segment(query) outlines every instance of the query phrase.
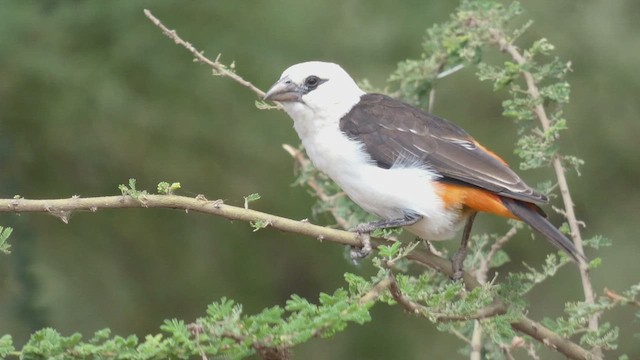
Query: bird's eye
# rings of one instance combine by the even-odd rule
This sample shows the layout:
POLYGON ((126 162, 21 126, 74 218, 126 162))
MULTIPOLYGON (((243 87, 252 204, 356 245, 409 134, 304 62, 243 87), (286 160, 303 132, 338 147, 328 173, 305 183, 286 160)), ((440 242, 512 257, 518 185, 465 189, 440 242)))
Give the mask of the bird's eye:
POLYGON ((311 89, 315 89, 319 84, 320 83, 320 79, 316 76, 312 75, 312 76, 307 77, 304 82, 306 87, 311 90, 311 89))

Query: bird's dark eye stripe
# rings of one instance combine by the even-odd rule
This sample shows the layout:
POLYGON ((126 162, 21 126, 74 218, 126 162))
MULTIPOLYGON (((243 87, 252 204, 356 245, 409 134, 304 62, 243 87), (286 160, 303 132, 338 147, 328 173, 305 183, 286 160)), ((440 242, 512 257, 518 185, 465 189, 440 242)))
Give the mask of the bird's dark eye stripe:
POLYGON ((322 79, 317 76, 313 75, 307 77, 304 81, 305 93, 307 93, 315 89, 321 84, 327 81, 326 79, 322 79))

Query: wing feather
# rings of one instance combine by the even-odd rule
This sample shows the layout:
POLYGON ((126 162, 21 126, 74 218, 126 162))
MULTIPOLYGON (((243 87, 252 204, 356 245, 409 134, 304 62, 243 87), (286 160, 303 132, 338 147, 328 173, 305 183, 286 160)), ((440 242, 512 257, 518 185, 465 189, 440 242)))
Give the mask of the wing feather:
POLYGON ((444 119, 439 118, 400 101, 381 94, 367 94, 362 96, 360 102, 340 120, 340 128, 348 137, 362 142, 373 160, 381 167, 390 168, 399 163, 419 163, 435 170, 446 180, 464 183, 491 191, 505 197, 537 203, 547 202, 546 197, 530 187, 501 159, 480 145, 460 127, 444 119))

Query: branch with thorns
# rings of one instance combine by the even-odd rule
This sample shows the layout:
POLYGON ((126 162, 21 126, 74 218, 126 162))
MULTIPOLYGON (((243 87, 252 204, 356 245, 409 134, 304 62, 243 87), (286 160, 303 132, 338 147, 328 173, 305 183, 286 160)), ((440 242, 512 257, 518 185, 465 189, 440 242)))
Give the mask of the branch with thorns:
MULTIPOLYGON (((37 200, 21 198, 7 199, 0 199, 0 212, 15 213, 37 212, 50 214, 60 218, 59 214, 69 214, 80 211, 95 213, 103 209, 117 209, 130 208, 147 209, 158 208, 182 210, 186 212, 196 212, 218 216, 231 220, 239 220, 247 222, 265 222, 272 228, 313 238, 348 246, 362 246, 361 239, 356 233, 315 225, 307 221, 290 219, 250 209, 228 205, 221 200, 207 200, 202 194, 194 198, 175 195, 160 195, 144 194, 137 197, 123 195, 83 198, 76 196, 64 199, 43 199, 37 200)), ((513 328, 536 339, 551 348, 561 352, 572 359, 592 359, 590 353, 568 339, 562 337, 541 325, 525 317, 511 324, 513 328)), ((451 262, 425 249, 416 248, 410 253, 406 255, 407 259, 436 270, 449 277, 453 275, 451 262)), ((471 290, 482 285, 470 274, 465 272, 462 279, 467 289, 471 290)), ((371 241, 374 251, 382 245, 388 245, 394 242, 386 239, 372 238, 371 241)), ((68 220, 68 215, 63 220, 68 220)))
MULTIPOLYGON (((592 354, 569 340, 563 338, 535 322, 525 317, 522 321, 512 324, 513 328, 529 335, 546 345, 563 353, 571 359, 584 359, 593 358, 592 354)), ((209 60, 189 43, 181 39, 174 30, 170 30, 165 26, 146 9, 144 14, 169 37, 192 53, 198 60, 211 66, 216 74, 228 77, 253 91, 261 98, 265 93, 245 80, 234 72, 227 70, 227 67, 219 62, 219 57, 214 61, 209 60)), ((428 251, 415 251, 407 255, 408 259, 418 262, 435 269, 448 276, 452 276, 450 262, 428 251)), ((571 215, 574 219, 573 224, 577 224, 570 199, 564 171, 561 166, 560 159, 556 159, 561 168, 556 168, 556 173, 560 170, 563 174, 558 174, 561 191, 565 200, 565 205, 571 205, 571 209, 567 209, 570 225, 572 225, 571 215)), ((516 230, 513 230, 514 234, 510 235, 511 231, 492 246, 493 255, 484 260, 490 262, 496 251, 514 235, 516 230)), ((465 272, 463 276, 463 280, 467 289, 476 287, 481 284, 472 276, 465 272)), ((518 50, 512 44, 502 42, 505 38, 495 37, 501 48, 513 55, 518 50)), ((322 192, 320 186, 314 186, 313 179, 306 182, 321 200, 329 200, 327 195, 322 192)), ((291 147, 284 147, 297 161, 301 163, 308 159, 291 147)), ((582 253, 582 241, 580 237, 579 228, 576 232, 572 226, 572 235, 582 253)), ((347 225, 347 220, 337 215, 334 210, 333 215, 340 226, 347 225)), ((537 114, 541 110, 541 121, 547 119, 547 127, 549 122, 543 108, 535 110, 537 114)), ((539 97, 535 83, 528 90, 539 97)), ((380 244, 381 239, 374 239, 374 249, 380 244)), ((360 240, 356 237, 349 240, 360 244, 360 240)), ((315 238, 326 239, 321 235, 315 238)))
MULTIPOLYGON (((521 73, 525 80, 528 96, 536 102, 532 109, 545 132, 549 131, 552 124, 541 100, 542 98, 538 85, 532 73, 526 70, 527 59, 521 52, 508 38, 504 33, 496 29, 489 29, 493 42, 499 46, 500 50, 510 55, 516 63, 523 66, 521 73)), ((569 188, 565 170, 560 156, 556 153, 552 159, 552 165, 554 169, 564 207, 563 213, 569 225, 571 232, 571 237, 576 248, 580 254, 584 255, 584 250, 583 241, 580 230, 580 224, 574 210, 574 205, 569 188)), ((584 261, 580 259, 579 266, 583 290, 586 304, 595 305, 595 295, 589 274, 589 265, 584 261)), ((599 329, 598 320, 600 313, 595 313, 589 317, 589 330, 595 332, 599 329)), ((601 349, 595 348, 596 355, 602 356, 601 349)))
MULTIPOLYGON (((340 244, 359 247, 363 245, 359 236, 351 232, 315 225, 303 220, 299 221, 273 215, 246 208, 227 205, 220 200, 210 201, 200 194, 195 198, 173 195, 153 195, 144 193, 137 196, 130 195, 83 198, 76 196, 66 199, 31 200, 18 197, 13 199, 0 199, 0 212, 11 212, 15 213, 32 212, 50 213, 68 224, 70 214, 77 211, 86 211, 94 213, 101 209, 132 208, 148 209, 153 208, 178 209, 188 212, 193 211, 218 216, 232 220, 241 220, 247 222, 260 222, 280 230, 340 244)), ((533 338, 572 359, 592 359, 594 355, 568 339, 562 337, 538 323, 523 316, 520 320, 510 324, 514 329, 533 338)), ((220 62, 218 57, 213 61, 207 58, 190 43, 180 38, 175 31, 167 28, 149 11, 144 10, 145 15, 170 38, 177 44, 182 46, 195 56, 196 61, 206 64, 212 68, 215 75, 227 77, 247 88, 260 97, 264 96, 264 92, 220 62)), ((415 262, 436 270, 449 277, 453 275, 450 261, 424 249, 415 249, 405 257, 415 262)), ((389 278, 376 285, 361 301, 374 301, 388 288, 399 303, 411 304, 407 308, 420 310, 421 305, 404 301, 404 297, 399 291, 395 278, 392 273, 389 278)), ((471 317, 457 318, 442 318, 441 321, 450 321, 486 318, 506 311, 506 305, 497 301, 489 308, 471 317)), ((462 279, 467 289, 471 290, 482 285, 475 277, 465 271, 462 279)), ((371 242, 374 249, 391 242, 386 239, 372 238, 371 242)), ((320 199, 328 195, 322 193, 319 186, 314 187, 312 182, 308 184, 320 199)), ((305 161, 304 156, 286 149, 300 162, 305 161)), ((346 225, 347 221, 334 214, 339 224, 346 225)))

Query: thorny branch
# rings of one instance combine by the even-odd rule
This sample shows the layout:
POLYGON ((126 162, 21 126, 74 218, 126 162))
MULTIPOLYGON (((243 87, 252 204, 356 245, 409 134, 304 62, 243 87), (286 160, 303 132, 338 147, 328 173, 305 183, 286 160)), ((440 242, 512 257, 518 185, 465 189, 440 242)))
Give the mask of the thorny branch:
MULTIPOLYGON (((248 222, 260 221, 270 227, 284 231, 303 235, 326 241, 352 246, 362 246, 361 240, 355 233, 314 225, 306 221, 298 221, 244 208, 227 205, 221 200, 211 201, 200 195, 195 198, 172 195, 158 195, 142 194, 136 198, 129 195, 82 198, 77 196, 67 199, 30 200, 22 198, 0 199, 0 212, 22 213, 27 212, 40 212, 52 214, 67 223, 72 212, 77 211, 95 212, 101 209, 130 208, 161 208, 200 212, 218 216, 232 220, 240 220, 248 222)), ((545 345, 562 353, 570 359, 592 359, 593 355, 570 340, 562 337, 538 323, 523 316, 520 320, 511 324, 513 328, 536 339, 545 345)), ((176 32, 167 28, 146 9, 144 14, 170 38, 177 44, 183 46, 195 56, 196 60, 211 66, 215 74, 228 77, 262 97, 264 92, 229 69, 217 60, 213 61, 209 59, 189 43, 181 39, 176 32)), ((434 269, 447 276, 452 276, 452 267, 450 261, 425 250, 417 249, 407 255, 408 259, 434 269)), ((389 280, 380 282, 370 293, 371 300, 377 298, 384 289, 393 287, 394 279, 390 276, 389 280)), ((467 289, 473 289, 481 285, 471 274, 465 272, 462 279, 467 289)), ((494 307, 487 310, 487 314, 478 314, 478 319, 500 313, 500 307, 506 309, 506 305, 498 303, 494 307)), ((375 249, 384 244, 388 244, 388 240, 373 238, 372 245, 375 249)), ((319 186, 314 187, 310 182, 311 187, 321 199, 328 195, 322 193, 319 186)), ((309 161, 303 156, 290 151, 298 162, 309 161)), ((574 217, 572 207, 567 206, 567 217, 574 217)), ((511 45, 507 43, 500 45, 509 51, 511 45)), ((579 232, 572 229, 574 238, 579 237, 579 232)), ((346 224, 346 219, 336 218, 338 222, 346 224)), ((560 160, 556 158, 562 174, 560 160)), ((442 321, 458 320, 449 318, 442 321)))
MULTIPOLYGON (((563 353, 571 359, 586 359, 591 358, 591 354, 571 341, 563 338, 543 326, 525 318, 525 320, 512 324, 513 328, 529 335, 550 347, 563 353)), ((410 260, 417 261, 450 277, 452 275, 450 262, 430 252, 424 251, 415 251, 406 256, 410 260)), ((175 31, 171 31, 165 26, 146 9, 144 14, 155 24, 162 29, 165 34, 184 47, 205 63, 213 67, 216 71, 220 72, 220 68, 225 69, 224 65, 209 60, 190 44, 179 38, 175 31)), ((284 145, 285 150, 303 167, 308 160, 304 155, 290 146, 284 145)), ((230 78, 249 88, 262 97, 265 93, 234 73, 231 73, 230 78)), ((315 180, 308 180, 307 183, 321 200, 329 200, 328 195, 323 192, 320 186, 314 183, 315 180)), ((480 285, 471 275, 465 272, 462 279, 469 290, 480 285)), ((339 225, 345 228, 348 222, 334 211, 332 213, 339 225)), ((379 244, 379 239, 375 239, 374 248, 379 244)), ((354 240, 359 242, 358 238, 351 238, 354 240)), ((221 72, 224 76, 226 73, 221 72)))
MULTIPOLYGON (((527 61, 518 48, 509 41, 504 33, 496 29, 491 29, 490 33, 494 41, 502 51, 507 53, 513 58, 515 62, 523 67, 521 71, 526 83, 529 96, 535 101, 536 105, 532 108, 545 132, 550 129, 551 123, 541 100, 541 95, 533 75, 522 65, 526 65, 527 61)), ((572 240, 577 249, 580 254, 584 255, 584 248, 578 220, 574 210, 574 204, 572 200, 564 168, 560 156, 556 154, 553 158, 552 163, 557 178, 560 191, 564 206, 564 214, 570 227, 572 240)), ((595 305, 595 295, 589 273, 589 265, 581 259, 579 263, 582 284, 586 303, 590 305, 595 305)), ((590 331, 597 331, 599 327, 598 323, 599 313, 595 313, 589 317, 589 322, 588 327, 590 331)), ((602 356, 601 349, 595 347, 594 351, 597 355, 602 356)))
POLYGON ((486 283, 488 279, 488 274, 490 269, 491 263, 493 259, 497 253, 509 240, 515 236, 518 230, 517 226, 513 226, 507 233, 495 241, 490 248, 488 254, 481 259, 480 264, 474 273, 478 282, 482 283, 486 283))
MULTIPOLYGON (((519 321, 511 324, 512 328, 537 340, 552 349, 560 352, 571 359, 594 359, 593 355, 586 350, 571 341, 560 336, 536 322, 525 317, 519 321)), ((407 259, 414 261, 423 265, 434 269, 449 277, 453 276, 451 262, 437 255, 430 251, 417 249, 407 255, 407 259)), ((286 144, 284 147, 292 156, 299 166, 305 166, 309 160, 305 157, 303 153, 286 144)), ((509 240, 514 236, 517 230, 511 229, 501 238, 497 240, 492 247, 493 255, 509 240)), ((465 271, 462 278, 468 291, 482 285, 476 278, 465 271)), ((316 192, 316 196, 322 200, 330 198, 312 178, 306 183, 316 192)), ((402 305, 411 313, 416 313, 415 310, 420 310, 421 305, 413 303, 407 307, 400 301, 396 300, 402 305)), ((505 305, 499 303, 495 305, 495 315, 503 313, 500 305, 506 310, 505 305)), ((333 207, 331 212, 336 220, 341 219, 338 213, 333 207)), ((480 324, 476 322, 477 328, 481 331, 480 324)), ((393 296, 393 281, 390 286, 393 296)), ((468 343, 472 345, 473 341, 466 339, 468 343)), ((452 320, 442 319, 444 321, 450 321, 452 320)), ((342 219, 345 224, 346 220, 342 219)), ((376 244, 373 248, 377 248, 376 244)), ((486 272, 484 277, 486 280, 486 272)))
POLYGON ((389 273, 388 278, 391 280, 389 288, 391 294, 394 300, 403 307, 407 311, 412 314, 426 314, 427 310, 426 307, 412 301, 402 294, 401 290, 397 284, 397 280, 394 273, 389 269, 389 273))
POLYGON ((374 287, 362 296, 361 296, 359 300, 359 304, 366 304, 374 301, 378 299, 384 292, 386 290, 391 286, 392 280, 390 277, 386 277, 375 285, 374 287))
MULTIPOLYGON (((517 227, 514 226, 504 235, 493 243, 487 255, 481 259, 480 263, 474 274, 478 283, 483 284, 487 282, 491 262, 497 253, 517 232, 517 227)), ((475 321, 470 344, 471 348, 470 356, 470 360, 477 360, 481 359, 483 327, 479 321, 475 321)))
POLYGON ((214 70, 214 74, 230 78, 255 93, 261 98, 266 94, 254 85, 251 82, 247 81, 223 64, 219 62, 219 56, 213 61, 203 55, 203 52, 199 51, 190 43, 180 38, 175 30, 170 30, 148 10, 146 8, 144 11, 145 16, 151 20, 153 24, 162 29, 163 33, 170 38, 177 44, 182 46, 194 55, 196 61, 207 64, 214 70))
POLYGON ((618 303, 635 306, 640 308, 640 301, 634 299, 628 298, 611 290, 605 287, 604 292, 605 296, 611 300, 618 303))
MULTIPOLYGON (((157 208, 172 209, 209 214, 232 220, 251 222, 260 221, 276 229, 339 244, 353 246, 363 246, 356 233, 311 224, 307 221, 290 219, 250 209, 224 204, 222 200, 207 200, 202 194, 194 198, 175 195, 156 195, 144 194, 135 198, 129 195, 82 198, 77 196, 65 199, 46 199, 36 200, 20 198, 8 199, 0 199, 0 212, 16 213, 37 212, 48 213, 59 218, 67 223, 69 219, 68 215, 76 211, 96 212, 102 209, 131 208, 157 208)), ((564 354, 571 359, 592 359, 590 353, 568 339, 562 337, 542 325, 523 316, 520 320, 511 324, 513 328, 536 339, 547 346, 564 354)), ((421 249, 416 249, 407 255, 408 259, 438 271, 449 277, 453 275, 451 262, 428 251, 421 249)), ((465 287, 471 290, 481 285, 471 274, 464 272, 463 277, 465 287)), ((381 245, 390 244, 387 239, 371 238, 372 245, 375 250, 381 245)))

